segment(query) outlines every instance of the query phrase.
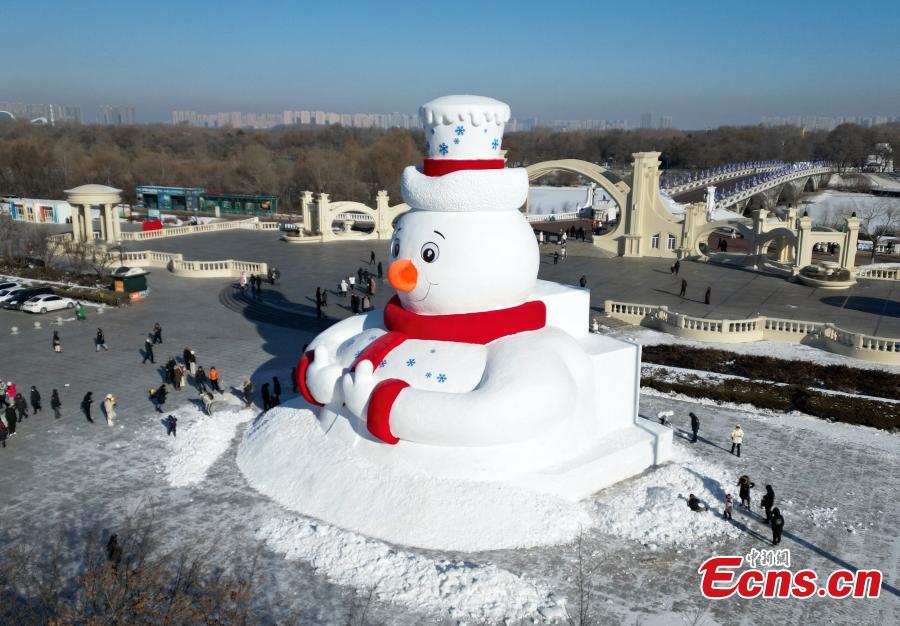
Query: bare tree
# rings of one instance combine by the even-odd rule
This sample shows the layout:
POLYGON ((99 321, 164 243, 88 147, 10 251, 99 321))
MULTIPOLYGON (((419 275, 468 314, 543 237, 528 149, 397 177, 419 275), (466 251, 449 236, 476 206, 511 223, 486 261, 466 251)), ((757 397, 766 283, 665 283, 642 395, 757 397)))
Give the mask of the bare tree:
POLYGON ((900 201, 889 197, 867 197, 847 197, 848 204, 842 210, 842 216, 847 217, 855 215, 860 221, 860 232, 872 241, 871 260, 875 262, 877 245, 880 237, 886 234, 894 232, 900 229, 900 201))

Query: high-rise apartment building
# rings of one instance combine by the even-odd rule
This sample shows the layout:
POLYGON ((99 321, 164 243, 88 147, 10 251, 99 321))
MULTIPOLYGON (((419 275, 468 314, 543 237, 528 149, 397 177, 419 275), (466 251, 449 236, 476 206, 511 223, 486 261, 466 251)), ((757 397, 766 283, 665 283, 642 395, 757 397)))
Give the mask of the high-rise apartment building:
POLYGON ((672 116, 668 115, 663 115, 665 116, 661 116, 659 123, 659 129, 668 129, 672 128, 672 116))
POLYGON ((100 107, 100 124, 111 126, 122 126, 135 124, 135 108, 127 106, 118 106, 104 105, 100 107))
POLYGON ((648 112, 641 114, 640 121, 640 129, 648 129, 652 128, 652 114, 648 112))

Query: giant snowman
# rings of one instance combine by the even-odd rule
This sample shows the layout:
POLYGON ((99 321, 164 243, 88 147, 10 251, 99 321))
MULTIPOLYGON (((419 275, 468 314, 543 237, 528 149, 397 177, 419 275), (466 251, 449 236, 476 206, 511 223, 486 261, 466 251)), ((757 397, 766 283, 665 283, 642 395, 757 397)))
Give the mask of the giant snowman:
POLYGON ((246 435, 239 452, 239 466, 254 487, 292 509, 341 527, 392 542, 428 548, 484 549, 567 541, 591 520, 578 500, 672 457, 671 430, 637 418, 640 352, 636 345, 589 333, 589 291, 536 278, 540 261, 536 239, 522 212, 530 185, 525 168, 506 168, 500 145, 510 107, 491 98, 447 95, 420 107, 426 138, 424 167, 406 167, 400 187, 410 210, 397 221, 389 249, 387 277, 396 294, 383 309, 341 320, 315 338, 299 361, 297 380, 303 399, 258 420, 246 435))

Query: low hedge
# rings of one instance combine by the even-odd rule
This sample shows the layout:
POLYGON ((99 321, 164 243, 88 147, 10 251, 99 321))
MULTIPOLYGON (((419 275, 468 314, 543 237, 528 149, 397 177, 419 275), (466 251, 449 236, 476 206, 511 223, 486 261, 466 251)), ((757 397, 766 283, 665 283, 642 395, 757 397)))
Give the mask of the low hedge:
POLYGON ((72 288, 57 286, 50 286, 55 294, 73 299, 79 301, 91 302, 111 306, 118 306, 129 303, 129 299, 127 294, 119 293, 106 289, 72 288))
POLYGON ((900 400, 900 376, 883 370, 857 368, 841 365, 826 365, 800 360, 789 360, 763 356, 741 354, 720 350, 690 347, 672 344, 642 346, 642 361, 661 365, 733 375, 756 380, 765 380, 804 387, 815 387, 838 391, 900 400))
POLYGON ((884 429, 900 429, 900 404, 849 396, 825 394, 800 385, 773 385, 750 381, 728 380, 718 384, 699 378, 691 382, 663 380, 658 376, 643 376, 640 385, 666 393, 673 392, 689 396, 739 404, 748 403, 760 408, 781 411, 798 411, 821 418, 884 429))

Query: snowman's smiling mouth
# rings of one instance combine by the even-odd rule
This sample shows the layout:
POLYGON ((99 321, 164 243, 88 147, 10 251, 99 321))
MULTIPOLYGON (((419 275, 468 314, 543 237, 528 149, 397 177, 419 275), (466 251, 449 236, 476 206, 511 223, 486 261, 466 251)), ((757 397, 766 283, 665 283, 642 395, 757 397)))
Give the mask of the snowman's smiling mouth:
POLYGON ((430 292, 432 286, 436 285, 440 285, 437 283, 433 283, 429 281, 425 281, 428 283, 428 287, 426 291, 426 292, 422 298, 415 300, 411 300, 414 302, 421 302, 425 300, 428 296, 430 292))

